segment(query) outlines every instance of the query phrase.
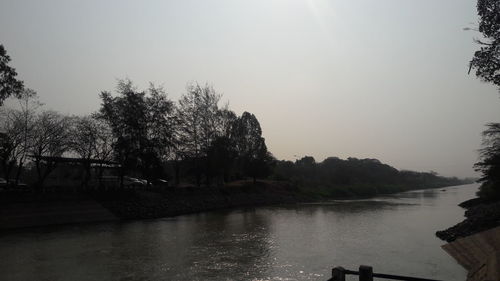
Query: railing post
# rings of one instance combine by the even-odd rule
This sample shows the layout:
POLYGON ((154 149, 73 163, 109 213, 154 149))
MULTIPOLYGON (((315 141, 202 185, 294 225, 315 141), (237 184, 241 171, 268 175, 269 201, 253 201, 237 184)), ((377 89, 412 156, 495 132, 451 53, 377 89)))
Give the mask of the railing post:
POLYGON ((359 268, 359 281, 373 281, 373 268, 370 266, 361 265, 359 268))
POLYGON ((345 269, 342 267, 336 267, 332 269, 332 278, 329 280, 334 281, 345 281, 345 269))

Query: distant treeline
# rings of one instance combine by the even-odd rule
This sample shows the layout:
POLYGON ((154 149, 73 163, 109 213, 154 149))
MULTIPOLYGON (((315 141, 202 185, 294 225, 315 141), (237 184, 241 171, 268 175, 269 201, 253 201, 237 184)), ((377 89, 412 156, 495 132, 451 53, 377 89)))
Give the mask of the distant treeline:
POLYGON ((443 177, 434 172, 428 172, 400 171, 395 168, 383 163, 376 159, 365 159, 349 158, 345 160, 334 157, 327 158, 321 162, 317 163, 313 157, 307 156, 294 162, 290 161, 277 161, 275 166, 273 176, 279 180, 289 180, 295 183, 306 191, 333 197, 370 196, 379 194, 403 191, 412 189, 427 188, 431 188, 472 183, 474 179, 467 179, 463 180, 455 177, 443 177))

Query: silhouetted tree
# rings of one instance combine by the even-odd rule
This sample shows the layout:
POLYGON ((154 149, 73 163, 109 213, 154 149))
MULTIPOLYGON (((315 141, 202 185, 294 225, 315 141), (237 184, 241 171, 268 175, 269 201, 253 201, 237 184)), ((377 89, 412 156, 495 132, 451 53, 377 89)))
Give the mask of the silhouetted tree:
POLYGON ((15 177, 15 183, 17 184, 22 171, 28 156, 28 152, 33 143, 33 132, 37 109, 42 105, 38 100, 36 92, 30 89, 25 89, 18 95, 19 109, 6 109, 4 113, 3 123, 2 129, 6 135, 3 139, 5 144, 9 144, 3 150, 2 162, 4 167, 5 178, 10 179, 10 173, 16 166, 17 170, 15 177))
POLYGON ((233 128, 233 132, 234 144, 238 157, 239 166, 244 170, 246 174, 252 177, 255 183, 257 177, 266 176, 269 172, 269 166, 272 161, 272 156, 268 153, 264 138, 262 136, 262 131, 259 123, 257 119, 252 113, 244 112, 241 117, 237 119, 233 128))
POLYGON ((70 147, 70 126, 70 118, 53 111, 42 111, 37 117, 34 123, 33 130, 33 143, 31 147, 31 153, 34 159, 37 174, 38 178, 37 183, 37 187, 42 190, 44 182, 47 177, 56 167, 58 162, 56 157, 61 157, 70 147))
POLYGON ((6 51, 3 45, 0 44, 0 106, 2 105, 5 99, 12 95, 16 97, 20 95, 23 89, 23 82, 16 79, 17 73, 14 68, 10 67, 8 64, 11 60, 6 51))
POLYGON ((114 146, 117 159, 122 165, 121 177, 127 170, 134 171, 139 170, 147 180, 151 179, 153 171, 157 169, 161 166, 161 159, 167 157, 173 144, 172 124, 174 108, 173 104, 167 97, 162 88, 156 88, 152 83, 147 91, 138 91, 130 80, 119 80, 117 88, 118 96, 114 97, 108 92, 102 92, 100 96, 102 101, 100 110, 97 116, 105 121, 109 124, 116 139, 114 146))
POLYGON ((234 165, 237 154, 232 144, 233 144, 232 140, 228 137, 224 136, 220 136, 215 139, 212 143, 208 151, 207 156, 209 163, 210 174, 220 177, 219 180, 219 184, 227 182, 230 180, 230 176, 234 165))
POLYGON ((210 161, 208 152, 213 142, 218 136, 218 127, 220 123, 220 114, 218 105, 221 96, 211 87, 207 85, 202 87, 198 84, 193 84, 187 86, 187 93, 180 97, 177 114, 179 122, 179 132, 180 142, 184 147, 184 156, 192 160, 194 165, 194 170, 196 178, 196 182, 199 187, 201 180, 202 171, 205 171, 207 185, 210 185, 210 161), (201 166, 204 161, 204 167, 201 166))
POLYGON ((499 87, 500 87, 500 11, 500 2, 497 0, 477 0, 477 10, 479 18, 479 30, 485 39, 475 41, 481 46, 479 50, 475 52, 474 56, 470 63, 470 68, 476 69, 476 76, 483 80, 483 81, 492 83, 499 87))
POLYGON ((152 161, 145 161, 149 166, 145 168, 148 170, 153 168, 156 169, 155 175, 159 176, 164 173, 161 168, 163 163, 168 160, 175 159, 175 148, 177 144, 176 132, 175 132, 177 120, 175 105, 167 96, 163 88, 159 87, 155 87, 151 82, 148 92, 149 94, 146 99, 148 108, 148 143, 150 146, 148 149, 152 161))
POLYGON ((442 177, 433 172, 424 172, 400 171, 375 159, 359 159, 351 157, 345 160, 335 157, 329 157, 317 164, 311 156, 306 156, 294 162, 288 161, 277 161, 274 170, 274 178, 282 180, 288 180, 298 184, 303 187, 311 189, 318 188, 326 188, 329 195, 334 196, 370 196, 378 194, 405 190, 413 188, 427 188, 463 184, 464 182, 455 178, 448 178, 442 177))
POLYGON ((488 129, 483 132, 483 147, 480 151, 480 162, 475 164, 476 171, 482 172, 482 177, 480 180, 482 183, 479 194, 482 197, 500 199, 500 123, 491 123, 487 125, 488 129))
POLYGON ((17 156, 16 151, 17 145, 13 139, 6 133, 0 133, 0 162, 2 166, 2 170, 4 178, 9 182, 11 172, 13 169, 17 161, 17 156))
POLYGON ((234 112, 229 109, 227 105, 219 111, 218 114, 219 115, 218 122, 217 137, 212 143, 209 149, 208 158, 210 162, 209 166, 211 167, 212 173, 220 177, 222 183, 228 182, 234 170, 234 167, 237 156, 237 152, 234 146, 234 128, 237 123, 238 118, 234 112))
MULTIPOLYGON (((481 46, 479 50, 475 52, 474 56, 470 63, 469 72, 472 68, 476 70, 476 76, 482 80, 493 84, 500 88, 500 1, 496 0, 477 0, 477 10, 479 17, 479 30, 485 39, 475 41, 481 46)), ((500 197, 500 149, 499 132, 500 124, 491 122, 483 133, 483 147, 480 151, 480 161, 475 166, 476 170, 482 172, 481 184, 479 196, 500 197)))
POLYGON ((74 117, 72 121, 72 128, 70 132, 71 136, 70 145, 71 150, 75 152, 83 161, 83 166, 85 173, 82 184, 86 188, 91 177, 91 169, 92 161, 99 162, 96 167, 99 167, 98 176, 99 181, 101 181, 102 173, 102 168, 103 162, 111 161, 113 156, 113 149, 112 145, 114 140, 110 127, 103 121, 90 116, 85 116, 81 117, 74 117))

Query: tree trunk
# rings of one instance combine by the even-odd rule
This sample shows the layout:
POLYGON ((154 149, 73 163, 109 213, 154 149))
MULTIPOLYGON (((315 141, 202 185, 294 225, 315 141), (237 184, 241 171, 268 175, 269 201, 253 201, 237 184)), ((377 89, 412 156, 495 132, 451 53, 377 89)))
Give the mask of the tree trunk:
POLYGON ((180 163, 177 159, 174 163, 175 177, 175 184, 177 187, 180 183, 180 163))
POLYGON ((22 172, 24 161, 22 160, 19 161, 18 169, 16 175, 15 181, 16 187, 19 183, 19 179, 22 172))
POLYGON ((41 168, 40 166, 41 164, 39 159, 36 159, 35 162, 36 169, 37 173, 38 179, 36 183, 36 188, 37 192, 41 192, 42 190, 42 186, 41 179, 42 177, 41 172, 41 168))
POLYGON ((210 187, 210 162, 208 156, 207 156, 205 168, 205 172, 206 182, 207 187, 210 187))
POLYGON ((98 182, 99 190, 102 190, 103 189, 103 185, 102 180, 103 170, 104 170, 102 166, 102 163, 99 164, 98 175, 98 182))

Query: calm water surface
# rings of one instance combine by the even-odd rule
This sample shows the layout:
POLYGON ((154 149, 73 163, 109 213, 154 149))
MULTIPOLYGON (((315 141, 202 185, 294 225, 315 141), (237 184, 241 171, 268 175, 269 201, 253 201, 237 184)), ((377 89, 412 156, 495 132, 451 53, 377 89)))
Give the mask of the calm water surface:
POLYGON ((372 265, 375 272, 389 273, 448 280, 465 280, 466 272, 439 247, 444 243, 434 236, 435 231, 451 226, 462 219, 464 211, 456 204, 473 197, 478 185, 467 185, 440 189, 408 192, 366 200, 342 201, 281 207, 268 207, 198 214, 165 219, 120 223, 55 227, 47 227, 0 234, 0 280, 286 280, 327 280, 334 265, 356 270, 360 264, 372 265))

